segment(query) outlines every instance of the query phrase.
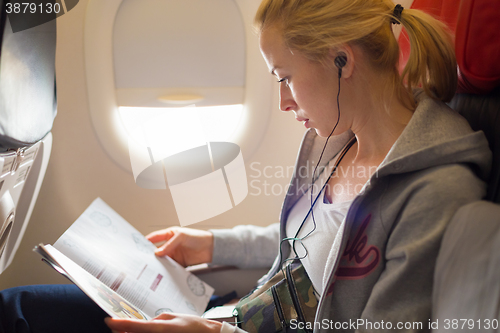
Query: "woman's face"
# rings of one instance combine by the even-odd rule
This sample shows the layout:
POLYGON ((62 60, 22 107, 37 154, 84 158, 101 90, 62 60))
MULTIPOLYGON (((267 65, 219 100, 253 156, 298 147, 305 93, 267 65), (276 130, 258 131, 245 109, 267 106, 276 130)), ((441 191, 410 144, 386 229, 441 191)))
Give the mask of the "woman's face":
MULTIPOLYGON (((280 110, 285 111, 293 111, 297 120, 303 123, 306 128, 314 128, 319 136, 326 137, 330 134, 337 121, 338 113, 336 101, 338 89, 338 70, 327 67, 318 62, 314 62, 308 59, 299 52, 290 50, 286 47, 279 31, 274 26, 262 31, 260 38, 260 48, 267 65, 271 72, 280 82, 280 110)), ((335 134, 341 133, 336 130, 335 134)))

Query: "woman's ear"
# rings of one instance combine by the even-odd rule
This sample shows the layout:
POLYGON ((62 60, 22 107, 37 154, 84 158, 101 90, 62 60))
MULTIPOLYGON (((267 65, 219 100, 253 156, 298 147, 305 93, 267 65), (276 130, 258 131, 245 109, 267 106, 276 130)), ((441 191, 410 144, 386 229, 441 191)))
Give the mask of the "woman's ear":
POLYGON ((354 69, 354 58, 352 48, 347 45, 346 46, 335 48, 330 50, 329 55, 334 65, 339 71, 339 76, 345 79, 349 78, 351 76, 354 69))

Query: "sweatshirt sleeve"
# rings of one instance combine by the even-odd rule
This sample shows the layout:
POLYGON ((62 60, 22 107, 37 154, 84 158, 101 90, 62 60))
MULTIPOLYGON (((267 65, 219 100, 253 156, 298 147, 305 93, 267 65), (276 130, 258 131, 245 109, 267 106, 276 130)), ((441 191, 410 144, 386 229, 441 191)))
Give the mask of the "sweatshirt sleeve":
POLYGON ((390 322, 394 329, 398 329, 395 325, 401 325, 401 331, 410 332, 430 331, 428 326, 431 317, 433 278, 437 257, 444 232, 451 219, 460 206, 478 200, 485 195, 485 184, 481 181, 465 166, 456 165, 448 167, 444 167, 434 173, 433 177, 422 181, 421 185, 409 197, 399 212, 395 223, 388 229, 389 237, 384 255, 386 259, 385 267, 374 286, 361 316, 365 322, 380 323, 384 320, 386 324, 390 322))
POLYGON ((270 268, 278 252, 279 244, 279 222, 266 227, 262 227, 247 225, 237 226, 231 229, 216 229, 210 230, 214 236, 214 250, 212 263, 222 265, 232 265, 241 268, 270 268))

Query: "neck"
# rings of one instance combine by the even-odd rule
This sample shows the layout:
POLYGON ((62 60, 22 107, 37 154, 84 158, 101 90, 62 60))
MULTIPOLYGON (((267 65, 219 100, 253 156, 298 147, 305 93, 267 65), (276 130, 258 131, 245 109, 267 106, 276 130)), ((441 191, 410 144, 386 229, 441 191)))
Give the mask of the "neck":
MULTIPOLYGON (((362 97, 357 99, 355 103, 355 107, 359 116, 353 122, 351 129, 356 136, 357 140, 357 151, 352 163, 370 165, 379 165, 383 160, 403 131, 413 115, 413 111, 405 106, 399 99, 396 89, 386 89, 392 85, 388 82, 380 82, 380 75, 373 80, 365 80, 365 89, 360 91, 365 91, 370 92, 362 97)), ((404 89, 403 86, 398 89, 404 89)))

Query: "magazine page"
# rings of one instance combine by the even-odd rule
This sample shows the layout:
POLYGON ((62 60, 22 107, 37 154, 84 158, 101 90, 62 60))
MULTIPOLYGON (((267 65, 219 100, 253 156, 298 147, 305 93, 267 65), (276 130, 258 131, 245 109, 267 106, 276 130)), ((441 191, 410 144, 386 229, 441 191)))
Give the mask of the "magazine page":
POLYGON ((155 314, 148 314, 144 313, 139 309, 105 285, 50 245, 39 245, 34 250, 43 256, 45 261, 60 273, 64 275, 75 284, 109 315, 114 318, 131 318, 136 319, 149 320, 153 318, 155 314))
POLYGON ((64 234, 55 242, 54 247, 110 288, 146 313, 157 315, 163 312, 171 312, 201 315, 204 311, 213 292, 213 288, 206 284, 169 257, 159 258, 154 254, 155 246, 98 197, 64 234))

